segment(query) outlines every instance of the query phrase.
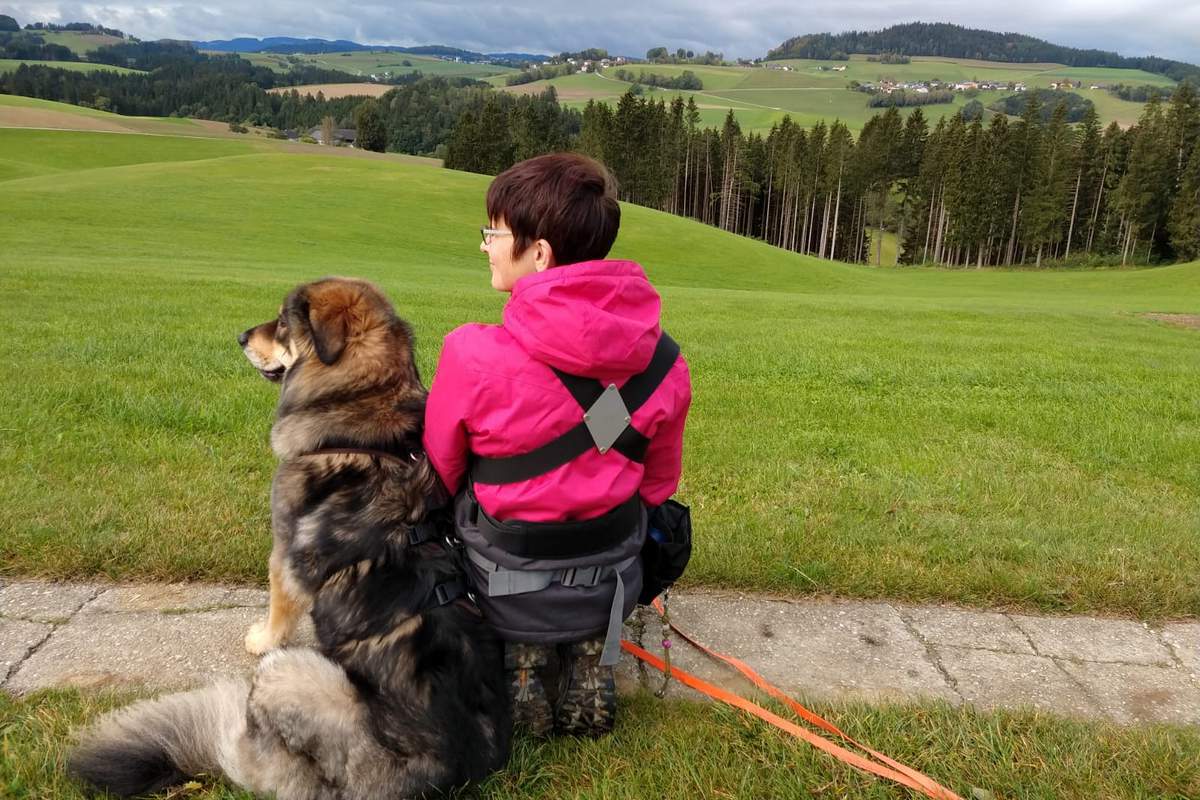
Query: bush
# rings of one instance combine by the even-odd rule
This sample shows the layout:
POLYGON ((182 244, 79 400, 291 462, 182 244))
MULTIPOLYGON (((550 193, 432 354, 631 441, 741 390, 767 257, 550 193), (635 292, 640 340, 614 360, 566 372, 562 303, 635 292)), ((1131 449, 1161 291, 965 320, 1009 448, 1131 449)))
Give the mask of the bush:
POLYGON ((235 122, 229 122, 229 130, 234 133, 244 134, 249 132, 249 129, 245 126, 235 122))

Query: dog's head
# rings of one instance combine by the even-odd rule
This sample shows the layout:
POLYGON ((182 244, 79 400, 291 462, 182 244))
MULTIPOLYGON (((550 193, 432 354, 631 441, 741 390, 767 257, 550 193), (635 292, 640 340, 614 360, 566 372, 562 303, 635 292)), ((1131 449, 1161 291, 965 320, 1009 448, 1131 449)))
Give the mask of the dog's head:
POLYGON ((381 340, 398 333, 409 343, 411 339, 406 326, 396 316, 390 304, 377 288, 365 281, 343 278, 327 278, 299 286, 287 295, 276 318, 246 330, 237 337, 245 355, 266 379, 277 383, 300 364, 315 361, 327 368, 337 365, 349 349, 381 340))

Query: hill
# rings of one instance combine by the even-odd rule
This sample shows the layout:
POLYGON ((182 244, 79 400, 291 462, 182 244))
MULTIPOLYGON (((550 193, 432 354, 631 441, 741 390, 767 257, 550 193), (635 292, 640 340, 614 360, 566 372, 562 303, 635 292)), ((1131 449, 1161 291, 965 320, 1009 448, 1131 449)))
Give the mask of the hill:
POLYGON ((192 43, 197 49, 219 52, 254 53, 279 53, 330 54, 363 51, 405 53, 471 61, 545 61, 550 56, 525 53, 481 53, 445 45, 398 46, 394 45, 363 44, 347 40, 327 40, 316 38, 273 37, 259 38, 244 37, 228 40, 196 41, 192 43))
MULTIPOLYGON (((640 259, 664 297, 665 324, 683 345, 696 383, 680 497, 696 511, 698 544, 689 582, 801 594, 813 592, 1158 615, 1189 613, 1198 607, 1200 430, 1193 394, 1200 370, 1194 332, 1145 319, 1144 312, 1200 313, 1200 264, 1129 271, 1003 272, 873 269, 803 257, 674 216, 626 204, 614 256, 640 259)), ((269 145, 110 134, 0 130, 0 163, 14 166, 0 181, 0 215, 6 222, 0 292, 23 299, 0 317, 0 382, 37 389, 11 393, 0 463, 0 573, 241 580, 262 578, 269 544, 266 497, 273 462, 265 437, 277 391, 254 376, 234 344, 233 334, 272 311, 293 283, 332 272, 364 276, 381 284, 415 326, 422 375, 431 375, 443 334, 466 320, 497 321, 504 299, 489 289, 476 241, 487 178, 393 161, 334 157, 315 147, 297 155, 269 145)))
MULTIPOLYGON (((805 127, 838 119, 857 132, 881 109, 869 107, 870 95, 848 90, 851 82, 918 81, 1020 83, 1030 88, 1047 89, 1064 81, 1081 83, 1079 93, 1094 104, 1103 124, 1116 121, 1125 128, 1133 124, 1142 112, 1144 103, 1126 101, 1093 86, 1110 84, 1174 86, 1168 77, 1137 70, 1071 67, 1053 63, 1018 64, 935 57, 915 57, 907 64, 885 64, 869 61, 867 55, 853 55, 846 61, 799 59, 776 60, 755 67, 640 64, 626 69, 636 74, 642 72, 670 79, 689 71, 703 81, 701 91, 677 91, 642 87, 647 96, 669 101, 676 96, 694 97, 704 126, 719 127, 730 108, 745 131, 765 133, 787 115, 805 127)), ((494 86, 518 94, 536 94, 553 85, 562 104, 581 109, 590 99, 614 105, 633 84, 615 79, 615 69, 596 73, 581 73, 507 88, 504 77, 488 79, 494 86)), ((932 121, 953 115, 976 97, 985 107, 999 102, 1014 92, 1003 89, 955 94, 952 103, 924 106, 923 113, 932 121)))
POLYGON ((1027 35, 972 29, 952 24, 914 22, 875 31, 851 31, 838 34, 822 33, 801 35, 789 39, 767 53, 767 60, 794 58, 834 59, 853 54, 879 54, 889 53, 912 56, 936 56, 1006 62, 1055 62, 1074 67, 1101 67, 1144 70, 1179 80, 1189 77, 1200 79, 1200 66, 1150 56, 1129 58, 1113 52, 1090 49, 1080 49, 1056 45, 1027 35))

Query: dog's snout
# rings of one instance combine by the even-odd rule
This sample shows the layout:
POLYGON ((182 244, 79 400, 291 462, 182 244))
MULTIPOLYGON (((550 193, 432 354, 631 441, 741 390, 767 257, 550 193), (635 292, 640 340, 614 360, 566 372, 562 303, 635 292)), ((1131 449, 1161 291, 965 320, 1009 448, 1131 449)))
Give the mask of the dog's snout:
POLYGON ((244 331, 238 335, 237 339, 239 346, 244 348, 249 340, 250 336, 250 331, 244 331))

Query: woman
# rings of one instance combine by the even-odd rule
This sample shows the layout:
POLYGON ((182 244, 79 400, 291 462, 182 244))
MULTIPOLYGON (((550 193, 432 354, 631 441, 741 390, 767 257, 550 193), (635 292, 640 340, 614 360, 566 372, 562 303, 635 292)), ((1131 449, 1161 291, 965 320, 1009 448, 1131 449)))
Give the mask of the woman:
POLYGON ((640 552, 646 533, 646 510, 664 502, 679 485, 684 424, 691 397, 687 365, 659 324, 660 298, 637 263, 604 259, 618 233, 620 211, 612 178, 601 164, 578 154, 550 154, 519 163, 495 178, 486 195, 489 226, 482 231, 493 289, 510 294, 500 325, 466 324, 447 335, 426 407, 425 449, 449 491, 456 496, 456 531, 466 546, 478 601, 505 641, 515 721, 542 735, 555 726, 560 732, 598 735, 612 730, 616 706, 613 672, 621 623, 631 613, 641 586, 640 552), (540 672, 552 663, 556 648, 562 659, 556 703, 551 706, 540 672))

